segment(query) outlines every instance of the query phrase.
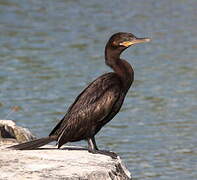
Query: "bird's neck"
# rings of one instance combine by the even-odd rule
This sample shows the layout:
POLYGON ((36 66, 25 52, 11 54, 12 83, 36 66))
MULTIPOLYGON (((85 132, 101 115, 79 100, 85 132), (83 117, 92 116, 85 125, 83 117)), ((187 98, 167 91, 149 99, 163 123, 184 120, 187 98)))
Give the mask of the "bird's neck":
POLYGON ((114 72, 118 74, 119 78, 120 77, 123 84, 126 90, 128 90, 130 87, 134 79, 134 72, 132 67, 126 60, 122 60, 120 57, 121 52, 113 52, 107 49, 105 51, 105 61, 107 65, 111 67, 114 71, 114 72))

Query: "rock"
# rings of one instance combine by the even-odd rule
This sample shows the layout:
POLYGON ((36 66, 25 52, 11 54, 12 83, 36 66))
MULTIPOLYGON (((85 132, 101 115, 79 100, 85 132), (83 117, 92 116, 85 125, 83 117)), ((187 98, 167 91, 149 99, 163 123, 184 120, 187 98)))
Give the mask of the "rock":
POLYGON ((42 148, 35 150, 14 150, 6 149, 6 146, 2 144, 0 147, 0 179, 12 180, 13 179, 19 180, 22 179, 32 179, 36 180, 47 179, 55 179, 78 180, 127 180, 131 179, 130 173, 125 167, 120 158, 114 159, 108 156, 97 154, 91 154, 85 149, 77 147, 68 147, 61 149, 57 149, 51 145, 47 145, 42 148))
POLYGON ((93 154, 89 153, 86 149, 79 147, 67 147, 59 149, 51 145, 47 145, 35 150, 17 150, 7 149, 6 147, 13 145, 13 142, 22 142, 31 140, 35 138, 28 129, 23 128, 16 125, 13 121, 9 120, 0 120, 0 179, 12 180, 31 179, 37 180, 48 179, 55 179, 78 180, 127 180, 131 179, 130 173, 126 168, 119 157, 116 159, 112 159, 111 157, 99 154, 93 154))
POLYGON ((14 121, 10 120, 0 120, 0 141, 1 141, 5 143, 10 141, 15 142, 21 143, 24 142, 35 139, 35 135, 34 137, 31 132, 27 129, 16 125, 14 121))

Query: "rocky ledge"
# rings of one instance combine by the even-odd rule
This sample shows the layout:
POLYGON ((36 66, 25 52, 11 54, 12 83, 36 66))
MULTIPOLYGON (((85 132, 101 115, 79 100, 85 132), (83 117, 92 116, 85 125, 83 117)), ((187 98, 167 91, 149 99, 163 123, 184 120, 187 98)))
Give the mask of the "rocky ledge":
POLYGON ((36 180, 49 179, 55 179, 78 180, 127 180, 131 179, 131 175, 124 165, 120 158, 114 159, 108 156, 97 154, 93 154, 89 153, 86 149, 79 147, 68 147, 66 146, 61 149, 56 149, 56 147, 52 145, 47 145, 40 148, 36 150, 15 150, 7 149, 8 146, 13 145, 13 142, 4 141, 0 141, 0 179, 10 180, 14 179, 18 180, 23 179, 32 179, 36 180))
POLYGON ((20 143, 28 141, 35 139, 37 138, 27 129, 16 125, 14 121, 10 120, 0 120, 0 142, 5 142, 3 143, 10 142, 16 142, 20 143))

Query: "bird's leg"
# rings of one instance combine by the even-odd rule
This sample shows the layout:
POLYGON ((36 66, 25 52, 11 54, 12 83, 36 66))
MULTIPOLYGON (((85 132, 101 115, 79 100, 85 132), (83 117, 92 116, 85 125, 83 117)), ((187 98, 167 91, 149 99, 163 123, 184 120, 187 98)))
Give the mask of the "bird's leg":
POLYGON ((88 151, 92 153, 96 151, 97 150, 99 149, 97 148, 94 136, 93 138, 89 138, 87 139, 88 143, 88 151))
POLYGON ((93 137, 91 138, 89 138, 87 139, 88 143, 88 150, 90 153, 97 154, 101 154, 109 156, 113 158, 113 159, 117 159, 117 154, 116 153, 103 150, 99 150, 96 144, 95 138, 93 137))
POLYGON ((95 137, 92 138, 92 143, 93 143, 96 150, 99 150, 96 144, 95 137))

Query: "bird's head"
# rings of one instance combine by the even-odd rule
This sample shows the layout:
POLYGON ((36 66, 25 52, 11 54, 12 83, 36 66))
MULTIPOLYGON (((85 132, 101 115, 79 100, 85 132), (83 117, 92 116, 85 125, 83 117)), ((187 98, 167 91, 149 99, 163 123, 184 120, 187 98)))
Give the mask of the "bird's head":
POLYGON ((113 35, 112 35, 107 44, 107 45, 110 49, 114 49, 114 50, 122 52, 122 51, 135 44, 146 42, 149 42, 150 40, 150 38, 139 38, 135 36, 132 33, 120 32, 118 33, 117 33, 113 35))

